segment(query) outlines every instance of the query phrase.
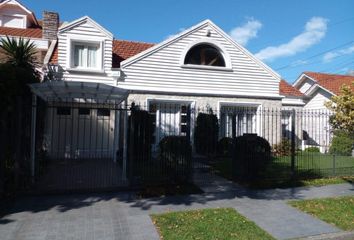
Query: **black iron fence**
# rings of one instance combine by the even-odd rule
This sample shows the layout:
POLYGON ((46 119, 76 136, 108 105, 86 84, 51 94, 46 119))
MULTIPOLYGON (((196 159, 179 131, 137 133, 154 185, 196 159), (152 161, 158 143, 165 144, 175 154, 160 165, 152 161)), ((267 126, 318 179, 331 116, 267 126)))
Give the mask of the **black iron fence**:
MULTIPOLYGON (((192 183, 196 174, 201 178, 216 174, 226 178, 247 181, 258 179, 302 179, 335 176, 349 176, 354 174, 353 135, 333 130, 329 122, 332 113, 326 110, 280 109, 266 109, 259 105, 249 106, 226 104, 214 110, 209 107, 199 108, 190 102, 151 101, 144 105, 134 104, 130 106, 112 103, 100 104, 87 100, 83 102, 48 102, 41 108, 37 108, 36 150, 34 166, 34 181, 36 189, 46 191, 67 191, 130 188, 151 185, 168 185, 192 183)), ((29 161, 24 171, 32 172, 29 161)))

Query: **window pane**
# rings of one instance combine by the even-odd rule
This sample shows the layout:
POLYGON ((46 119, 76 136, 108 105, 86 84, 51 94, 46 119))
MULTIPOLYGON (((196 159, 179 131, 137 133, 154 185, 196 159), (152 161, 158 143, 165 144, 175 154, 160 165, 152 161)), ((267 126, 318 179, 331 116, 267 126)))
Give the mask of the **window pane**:
POLYGON ((213 66, 221 66, 225 67, 225 61, 222 55, 218 49, 210 45, 206 44, 201 44, 191 48, 188 52, 185 59, 184 64, 202 65, 213 66))
POLYGON ((85 47, 82 45, 75 45, 74 48, 74 66, 76 67, 80 66, 78 67, 84 67, 84 51, 85 47))
POLYGON ((71 113, 71 109, 68 107, 58 107, 57 110, 57 115, 70 115, 71 113))
POLYGON ((97 110, 97 116, 110 116, 110 109, 100 108, 98 109, 97 110))
POLYGON ((88 65, 87 63, 88 67, 94 68, 92 67, 97 67, 97 49, 99 49, 95 46, 89 46, 88 49, 88 60, 87 58, 88 65))
POLYGON ((79 108, 79 115, 90 115, 90 109, 86 108, 79 108))

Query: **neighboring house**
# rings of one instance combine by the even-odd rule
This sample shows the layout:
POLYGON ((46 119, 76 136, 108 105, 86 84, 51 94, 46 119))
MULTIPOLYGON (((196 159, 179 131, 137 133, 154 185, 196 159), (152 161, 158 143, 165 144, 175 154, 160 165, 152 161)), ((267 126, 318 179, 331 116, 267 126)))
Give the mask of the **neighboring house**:
POLYGON ((303 108, 306 103, 307 99, 305 95, 295 88, 290 84, 284 80, 281 80, 280 85, 280 95, 286 96, 282 100, 281 122, 282 130, 282 138, 291 139, 292 125, 293 121, 293 115, 295 114, 295 125, 296 133, 295 131, 297 145, 301 145, 303 136, 302 129, 302 117, 300 113, 302 112, 303 108))
POLYGON ((354 76, 333 74, 329 74, 313 72, 303 72, 299 77, 294 83, 293 86, 309 98, 304 107, 306 109, 326 109, 324 103, 330 100, 332 96, 340 94, 340 88, 344 85, 348 85, 354 90, 352 83, 354 82, 354 76))
POLYGON ((305 145, 315 145, 320 147, 322 152, 327 152, 331 141, 331 127, 328 120, 329 120, 330 111, 323 105, 330 100, 332 96, 339 95, 341 86, 346 85, 350 86, 354 92, 353 81, 354 83, 354 76, 333 74, 329 74, 313 72, 303 72, 294 83, 293 86, 305 95, 307 99, 304 109, 303 119, 304 141, 305 139, 303 148, 308 147, 305 145))
MULTIPOLYGON (((13 0, 6 0, 4 1, 0 1, 0 38, 3 38, 7 36, 17 38, 21 37, 25 39, 30 39, 36 46, 38 51, 37 60, 40 63, 48 63, 49 59, 52 54, 50 50, 51 43, 57 39, 57 30, 59 26, 59 21, 58 14, 49 12, 43 12, 43 21, 37 20, 35 14, 17 1, 13 0)), ((0 62, 2 58, 1 51, 0 53, 0 62)))

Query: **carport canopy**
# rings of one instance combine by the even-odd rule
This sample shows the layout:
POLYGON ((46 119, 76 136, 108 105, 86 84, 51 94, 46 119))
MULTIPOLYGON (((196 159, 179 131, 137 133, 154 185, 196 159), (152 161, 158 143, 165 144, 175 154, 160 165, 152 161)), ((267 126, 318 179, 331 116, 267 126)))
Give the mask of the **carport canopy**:
POLYGON ((78 102, 101 103, 113 103, 118 104, 127 99, 128 91, 117 87, 102 83, 81 82, 75 81, 47 81, 45 82, 30 84, 31 91, 45 101, 71 101, 78 102))
MULTIPOLYGON (((35 172, 35 150, 36 142, 35 144, 36 126, 36 117, 37 101, 35 95, 43 99, 44 101, 49 102, 57 101, 62 102, 93 103, 104 103, 119 104, 126 100, 129 92, 127 90, 106 84, 102 83, 81 82, 75 81, 45 81, 45 82, 30 84, 29 86, 34 94, 32 98, 31 145, 31 174, 34 179, 35 172)), ((128 122, 127 111, 123 111, 123 118, 124 127, 123 136, 123 155, 122 174, 123 179, 126 179, 127 153, 127 131, 128 122)), ((116 131, 114 139, 114 146, 117 146, 117 137, 118 131, 116 131)), ((116 153, 114 156, 116 162, 116 153)))

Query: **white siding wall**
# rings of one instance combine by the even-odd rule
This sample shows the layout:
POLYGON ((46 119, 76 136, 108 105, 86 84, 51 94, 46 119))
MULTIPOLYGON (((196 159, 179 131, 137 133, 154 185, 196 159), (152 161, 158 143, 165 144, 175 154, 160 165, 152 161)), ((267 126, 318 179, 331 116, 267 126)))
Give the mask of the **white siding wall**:
POLYGON ((108 76, 112 71, 112 38, 107 37, 104 33, 88 22, 79 25, 74 27, 64 32, 59 34, 58 40, 58 62, 62 76, 63 80, 70 81, 94 82, 98 82, 107 84, 112 85, 116 85, 116 81, 112 77, 108 76), (69 39, 73 39, 83 41, 103 41, 102 61, 104 73, 82 72, 67 71, 67 67, 71 64, 67 61, 70 59, 70 43, 69 39))
POLYGON ((305 106, 304 108, 307 109, 327 109, 324 105, 325 102, 329 101, 332 96, 331 94, 321 89, 320 89, 316 91, 311 99, 305 106))
POLYGON ((209 26, 206 26, 155 52, 150 55, 122 68, 125 75, 123 81, 118 83, 119 87, 135 90, 145 90, 165 92, 184 93, 190 94, 191 93, 228 95, 253 96, 279 96, 279 80, 272 75, 248 56, 238 49, 227 39, 222 36, 215 30, 209 26), (191 46, 192 43, 202 39, 206 39, 206 33, 209 29, 211 33, 210 39, 226 51, 231 60, 231 67, 230 71, 226 71, 202 69, 181 68, 181 61, 187 48, 191 46))
POLYGON ((326 152, 328 149, 332 138, 331 131, 331 127, 329 123, 329 117, 331 113, 324 105, 325 102, 329 101, 332 96, 331 94, 327 92, 322 89, 318 89, 313 95, 313 96, 305 106, 304 108, 305 112, 303 115, 303 129, 307 132, 309 139, 305 141, 305 145, 315 145, 320 147, 322 152, 326 152))

